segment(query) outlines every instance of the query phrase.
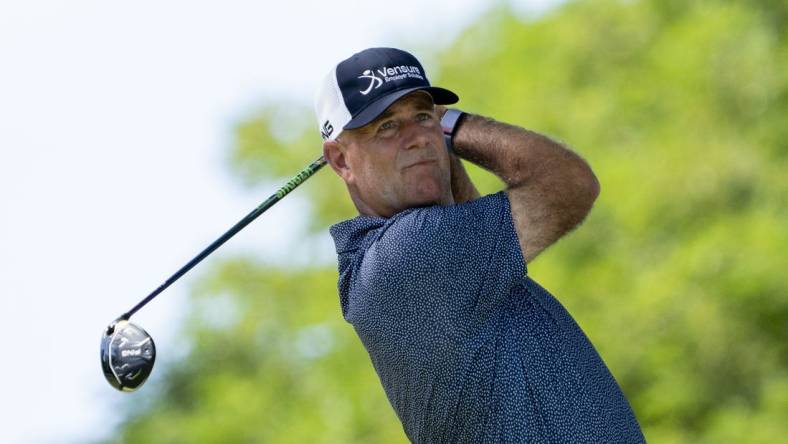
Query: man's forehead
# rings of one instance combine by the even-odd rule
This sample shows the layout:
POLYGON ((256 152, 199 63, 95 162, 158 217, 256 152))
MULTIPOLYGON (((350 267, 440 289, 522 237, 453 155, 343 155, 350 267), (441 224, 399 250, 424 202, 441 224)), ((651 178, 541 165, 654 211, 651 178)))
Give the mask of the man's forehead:
POLYGON ((374 132, 375 128, 383 120, 389 118, 398 111, 412 107, 417 110, 434 110, 434 104, 432 96, 425 91, 418 90, 406 95, 396 101, 391 105, 379 116, 373 121, 362 127, 345 131, 341 134, 354 135, 368 135, 374 132))

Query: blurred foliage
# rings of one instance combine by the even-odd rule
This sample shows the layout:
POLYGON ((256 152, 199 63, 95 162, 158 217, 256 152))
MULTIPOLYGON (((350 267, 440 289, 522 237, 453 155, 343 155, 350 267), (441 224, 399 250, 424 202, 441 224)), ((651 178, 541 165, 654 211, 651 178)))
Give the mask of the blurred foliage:
MULTIPOLYGON (((585 224, 542 254, 529 268, 530 275, 560 298, 588 334, 627 394, 649 441, 662 443, 781 442, 788 433, 788 217, 788 4, 768 1, 606 1, 570 2, 539 18, 522 18, 505 6, 490 10, 437 57, 442 77, 431 80, 458 92, 464 109, 527 127, 565 142, 590 162, 603 186, 601 195, 585 224)), ((194 311, 184 333, 194 346, 180 364, 167 368, 165 385, 144 408, 130 411, 114 441, 179 443, 212 442, 403 442, 405 438, 361 343, 340 315, 334 264, 293 269, 240 257, 215 269, 194 292, 194 311)), ((284 104, 269 107, 239 124, 231 164, 246 182, 288 178, 320 154, 320 141, 309 111, 284 104)), ((313 205, 311 233, 356 214, 341 180, 327 169, 297 191, 313 205)), ((499 190, 501 185, 495 177, 474 167, 470 173, 485 193, 499 190)))

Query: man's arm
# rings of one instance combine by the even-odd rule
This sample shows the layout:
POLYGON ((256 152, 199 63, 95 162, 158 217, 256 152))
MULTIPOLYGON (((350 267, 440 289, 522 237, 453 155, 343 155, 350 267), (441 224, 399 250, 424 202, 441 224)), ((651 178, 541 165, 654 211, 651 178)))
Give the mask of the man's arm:
POLYGON ((465 203, 476 199, 480 197, 480 194, 468 175, 460 159, 457 155, 450 153, 451 175, 451 186, 455 204, 465 203))
POLYGON ((466 114, 454 134, 453 151, 460 157, 490 170, 505 182, 510 201, 514 224, 524 259, 527 263, 580 223, 588 213, 600 191, 599 182, 590 167, 580 156, 545 136, 525 129, 472 114, 466 114))

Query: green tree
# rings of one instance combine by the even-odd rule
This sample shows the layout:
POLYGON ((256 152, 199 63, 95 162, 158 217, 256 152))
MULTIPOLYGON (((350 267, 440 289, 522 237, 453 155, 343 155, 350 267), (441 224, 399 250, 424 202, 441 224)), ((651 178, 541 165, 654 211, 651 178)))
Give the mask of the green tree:
MULTIPOLYGON (((459 92, 462 108, 542 132, 568 144, 589 161, 601 181, 602 193, 586 223, 533 261, 528 272, 566 305, 597 347, 628 396, 650 442, 779 442, 788 432, 788 260, 788 164, 788 42, 785 29, 788 7, 783 2, 665 1, 618 1, 570 2, 537 19, 522 18, 505 6, 492 9, 436 56, 442 76, 431 80, 459 92)), ((184 335, 190 340, 189 366, 170 365, 164 385, 149 403, 130 412, 116 440, 130 442, 401 442, 405 439, 364 350, 350 326, 341 320, 334 263, 281 266, 245 257, 228 261, 209 273, 194 292, 195 309, 184 335)), ((296 104, 269 107, 237 125, 237 145, 231 155, 233 167, 247 183, 288 177, 318 155, 320 141, 308 111, 284 114, 296 104), (288 131, 273 130, 284 121, 288 131)), ((329 225, 356 214, 340 179, 326 170, 297 191, 309 205, 311 225, 299 252, 329 225)), ((498 179, 474 167, 470 174, 485 193, 499 190, 498 179)))

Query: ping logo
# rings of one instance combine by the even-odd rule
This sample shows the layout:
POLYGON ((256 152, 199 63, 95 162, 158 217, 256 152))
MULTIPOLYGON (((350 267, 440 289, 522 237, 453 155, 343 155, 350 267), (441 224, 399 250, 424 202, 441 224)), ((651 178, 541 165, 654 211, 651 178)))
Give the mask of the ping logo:
POLYGON ((425 79, 418 66, 408 66, 402 65, 391 67, 384 66, 375 70, 369 69, 364 70, 362 74, 356 78, 361 79, 369 79, 370 82, 366 89, 358 91, 363 95, 367 95, 374 89, 378 88, 387 82, 401 80, 407 77, 424 81, 425 79))
POLYGON ((333 132, 334 128, 328 120, 324 122, 324 123, 321 130, 321 137, 325 140, 329 138, 333 132))
POLYGON ((142 353, 141 349, 130 349, 128 350, 122 350, 121 353, 121 357, 140 356, 142 353))

